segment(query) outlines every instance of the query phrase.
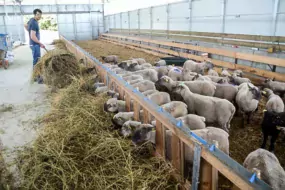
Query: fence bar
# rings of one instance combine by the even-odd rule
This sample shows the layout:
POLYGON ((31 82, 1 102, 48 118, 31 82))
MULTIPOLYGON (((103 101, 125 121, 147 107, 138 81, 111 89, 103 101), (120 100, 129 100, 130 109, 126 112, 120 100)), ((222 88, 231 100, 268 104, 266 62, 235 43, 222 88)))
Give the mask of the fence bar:
POLYGON ((131 99, 129 95, 127 94, 125 95, 126 105, 126 111, 129 112, 131 111, 131 99))
MULTIPOLYGON (((183 178, 184 164, 184 157, 182 157, 183 153, 180 153, 184 151, 184 149, 181 149, 181 144, 183 144, 179 137, 173 134, 172 133, 171 142, 171 154, 172 160, 171 162, 174 168, 178 170, 177 171, 183 178)), ((183 179, 181 178, 180 178, 181 180, 183 179)))
POLYGON ((195 143, 194 150, 194 159, 193 164, 192 181, 192 190, 198 190, 199 180, 200 166, 201 150, 201 145, 197 143, 195 143))
POLYGON ((134 101, 134 120, 136 121, 140 121, 140 106, 137 101, 134 101))
POLYGON ((156 150, 157 154, 164 158, 165 158, 166 154, 165 153, 165 130, 160 121, 156 120, 156 150))

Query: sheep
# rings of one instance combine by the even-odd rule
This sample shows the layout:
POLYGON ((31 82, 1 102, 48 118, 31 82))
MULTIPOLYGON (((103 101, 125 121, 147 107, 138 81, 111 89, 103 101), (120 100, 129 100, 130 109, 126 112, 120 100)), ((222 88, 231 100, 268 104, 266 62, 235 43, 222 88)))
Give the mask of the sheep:
MULTIPOLYGON (((123 125, 125 122, 134 120, 134 112, 119 112, 113 116, 112 121, 113 125, 115 129, 120 129, 123 125)), ((139 113, 139 118, 142 122, 143 118, 143 111, 142 109, 139 113)))
POLYGON ((144 64, 145 63, 146 63, 145 59, 141 58, 129 58, 134 61, 135 61, 140 65, 144 64))
POLYGON ((155 89, 155 84, 152 82, 147 80, 143 80, 143 81, 136 83, 132 85, 134 88, 139 88, 137 89, 141 92, 144 92, 148 90, 155 90, 156 88, 155 89))
POLYGON ((211 76, 208 75, 203 77, 207 77, 211 79, 211 81, 216 82, 214 83, 224 84, 228 83, 228 78, 227 77, 223 77, 211 76))
POLYGON ((128 121, 124 123, 120 131, 120 134, 125 138, 131 137, 132 136, 134 131, 142 124, 141 122, 133 121, 128 121))
POLYGON ((243 164, 243 166, 249 170, 251 172, 253 172, 257 170, 260 172, 260 178, 269 185, 275 190, 284 190, 285 188, 285 172, 281 165, 280 165, 279 161, 276 156, 272 153, 266 150, 262 149, 257 149, 249 154, 246 158, 243 164))
POLYGON ((112 98, 108 99, 106 103, 104 105, 104 111, 107 112, 116 113, 121 112, 125 112, 126 110, 126 102, 122 100, 118 100, 117 98, 112 98))
POLYGON ((176 101, 171 101, 171 102, 164 104, 161 106, 163 109, 165 111, 169 113, 174 117, 175 117, 175 118, 184 116, 188 113, 187 108, 188 107, 184 102, 176 101))
MULTIPOLYGON (((192 130, 202 129, 206 128, 206 124, 205 123, 206 119, 203 117, 193 114, 187 114, 189 115, 184 115, 186 116, 175 118, 178 120, 182 121, 184 127, 186 127, 192 130)), ((156 126, 156 121, 152 121, 151 124, 154 126, 156 126)))
POLYGON ((212 81, 212 79, 208 76, 204 76, 200 74, 198 74, 194 76, 192 80, 193 81, 197 80, 198 81, 212 81))
POLYGON ((141 93, 145 96, 147 96, 152 94, 158 92, 157 90, 148 90, 144 92, 141 93))
POLYGON ((104 61, 104 62, 108 63, 112 63, 117 64, 118 62, 118 56, 114 55, 110 55, 108 56, 104 57, 106 56, 101 56, 101 57, 104 61))
POLYGON ((243 71, 241 70, 236 70, 232 73, 239 77, 242 77, 243 75, 243 71))
POLYGON ((102 86, 97 88, 96 87, 95 94, 106 93, 107 93, 108 89, 108 87, 106 86, 102 86))
MULTIPOLYGON (((185 81, 184 84, 187 85, 190 90, 194 93, 195 93, 207 96, 213 96, 215 92, 216 88, 216 86, 210 82, 206 81, 185 81)), ((163 91, 167 92, 171 94, 173 88, 181 82, 177 81, 173 81, 170 77, 166 76, 164 76, 161 78, 155 83, 157 90, 163 91)))
POLYGON ((219 77, 219 74, 217 73, 218 72, 213 69, 209 69, 208 74, 210 76, 215 76, 219 77))
POLYGON ((95 89, 99 87, 104 87, 106 85, 104 83, 96 82, 94 85, 94 87, 95 89))
POLYGON ((137 80, 133 80, 127 81, 130 85, 133 85, 142 81, 141 79, 135 79, 137 80))
POLYGON ((175 67, 174 67, 170 69, 168 73, 168 75, 172 80, 177 81, 181 81, 182 79, 182 71, 179 69, 175 67))
POLYGON ((159 79, 163 76, 168 75, 170 68, 166 66, 158 66, 153 68, 157 71, 158 75, 158 79, 159 79))
POLYGON ((250 79, 246 78, 244 78, 238 77, 235 73, 231 76, 229 76, 229 78, 230 82, 236 85, 239 85, 243 83, 251 83, 250 79))
POLYGON ((113 90, 108 90, 107 92, 107 96, 109 96, 113 98, 117 98, 118 100, 119 96, 119 93, 118 93, 113 90))
POLYGON ((119 67, 125 70, 127 70, 127 69, 130 65, 131 64, 134 62, 131 60, 124 60, 126 61, 122 61, 122 62, 118 64, 119 67))
POLYGON ((154 64, 156 65, 154 66, 166 66, 166 61, 164 60, 160 60, 154 64))
POLYGON ((261 148, 265 148, 268 137, 269 136, 271 136, 271 141, 269 149, 269 151, 274 151, 274 145, 278 137, 280 132, 285 129, 285 112, 278 113, 265 110, 264 111, 264 115, 262 123, 263 141, 261 148))
POLYGON ((156 104, 160 106, 161 105, 171 102, 170 97, 170 95, 168 93, 164 92, 157 92, 155 93, 154 93, 150 95, 148 95, 148 98, 156 104))
POLYGON ((197 74, 198 73, 192 72, 188 69, 186 68, 187 69, 183 69, 182 72, 182 80, 185 81, 192 81, 195 77, 197 74))
POLYGON ((154 69, 146 69, 138 71, 137 71, 130 74, 127 74, 122 77, 125 77, 133 75, 140 75, 144 78, 142 79, 153 81, 151 82, 156 82, 158 79, 158 74, 156 70, 154 69))
POLYGON ((284 104, 282 100, 279 95, 273 94, 275 93, 271 90, 267 88, 265 88, 262 92, 262 94, 268 98, 268 100, 266 104, 266 109, 267 111, 271 111, 279 113, 284 111, 284 104))
POLYGON ((274 93, 280 93, 280 94, 282 97, 285 93, 285 83, 283 82, 274 81, 271 79, 265 79, 264 83, 263 84, 264 87, 267 88, 271 89, 274 93))
POLYGON ((260 98, 261 100, 261 95, 260 90, 256 87, 249 83, 242 83, 238 88, 238 92, 236 96, 236 102, 240 111, 243 113, 243 127, 244 125, 244 116, 247 115, 247 123, 249 124, 251 117, 253 112, 257 110, 259 102, 260 98))
POLYGON ((215 93, 214 96, 215 97, 228 100, 228 101, 233 102, 234 102, 238 91, 238 87, 236 86, 234 86, 230 84, 222 84, 214 83, 216 87, 215 93))
MULTIPOLYGON (((208 128, 193 131, 195 134, 199 136, 205 140, 209 143, 213 144, 217 142, 218 142, 219 148, 223 152, 228 155, 229 153, 229 142, 228 137, 229 137, 228 133, 227 133, 221 129, 216 128, 212 127, 206 127, 208 128)), ((149 124, 142 124, 134 131, 132 137, 132 141, 134 145, 138 145, 142 144, 146 142, 150 142, 154 144, 156 143, 156 134, 155 127, 149 124)), ((193 163, 194 156, 194 152, 193 147, 185 146, 184 147, 184 153, 186 164, 186 173, 185 171, 186 176, 188 176, 190 169, 191 171, 191 166, 193 163)), ((166 130, 165 136, 166 148, 166 158, 170 161, 172 156, 171 153, 171 140, 172 134, 170 130, 166 130)))
POLYGON ((221 76, 224 77, 229 77, 232 75, 228 72, 227 68, 222 68, 221 76))
POLYGON ((200 74, 204 74, 204 69, 206 68, 206 64, 204 62, 200 63, 194 62, 196 61, 188 60, 184 63, 183 68, 184 69, 188 69, 193 72, 199 73, 200 74))
POLYGON ((128 76, 124 77, 125 76, 121 77, 126 81, 137 80, 143 80, 143 77, 140 75, 132 75, 128 76))
POLYGON ((178 84, 173 90, 174 95, 182 98, 187 105, 188 106, 188 110, 190 114, 197 114, 197 115, 205 117, 207 123, 213 123, 217 122, 220 128, 224 129, 228 133, 230 128, 230 123, 233 117, 236 110, 233 104, 227 100, 214 97, 209 97, 193 93, 190 90, 185 84, 178 84))

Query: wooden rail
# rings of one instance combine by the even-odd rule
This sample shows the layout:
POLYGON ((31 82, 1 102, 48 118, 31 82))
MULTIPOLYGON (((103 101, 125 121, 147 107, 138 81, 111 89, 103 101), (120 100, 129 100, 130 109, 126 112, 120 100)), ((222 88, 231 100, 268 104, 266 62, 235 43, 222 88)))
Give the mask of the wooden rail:
POLYGON ((137 35, 155 36, 160 37, 167 37, 173 39, 190 40, 207 42, 212 43, 216 43, 233 45, 250 47, 261 48, 265 49, 274 47, 278 50, 285 50, 285 36, 272 36, 250 35, 241 34, 219 33, 200 32, 186 31, 179 31, 169 30, 171 31, 163 30, 151 30, 139 29, 141 30, 135 29, 125 29, 111 28, 109 32, 137 35))
MULTIPOLYGON (((138 47, 142 49, 147 51, 152 50, 156 51, 160 53, 168 54, 177 56, 179 55, 186 58, 192 59, 198 61, 204 61, 205 57, 186 53, 180 53, 161 47, 161 46, 176 47, 177 48, 193 50, 201 52, 204 52, 217 55, 221 55, 227 57, 231 57, 231 58, 244 60, 262 63, 271 65, 276 66, 285 67, 285 59, 256 55, 254 55, 226 50, 197 46, 176 43, 156 40, 146 39, 142 38, 125 36, 109 34, 103 34, 103 39, 127 45, 129 47, 136 48, 138 47), (151 46, 149 45, 141 44, 141 42, 157 45, 159 45, 160 47, 151 46)), ((280 81, 285 81, 285 74, 278 73, 265 70, 228 62, 210 58, 206 59, 216 65, 222 67, 226 67, 230 69, 239 69, 252 74, 257 75, 262 77, 273 78, 280 81)))
POLYGON ((249 172, 239 164, 217 148, 211 149, 213 146, 209 144, 199 137, 188 128, 178 125, 177 120, 168 113, 160 109, 160 107, 153 103, 121 78, 107 68, 95 58, 74 43, 61 36, 61 37, 66 43, 68 50, 75 54, 78 59, 86 58, 89 63, 93 63, 98 73, 105 84, 109 87, 114 87, 120 94, 121 99, 125 95, 127 104, 125 108, 129 109, 131 100, 133 100, 134 105, 135 119, 139 121, 139 107, 141 107, 145 112, 144 122, 148 122, 148 114, 151 114, 156 120, 156 154, 165 158, 165 128, 172 132, 172 148, 171 152, 172 156, 172 165, 176 168, 178 173, 183 174, 184 164, 184 155, 183 146, 195 147, 195 157, 194 162, 196 163, 195 168, 202 168, 197 173, 193 173, 192 181, 194 180, 194 186, 192 182, 192 190, 199 184, 199 189, 210 189, 214 190, 217 182, 215 173, 218 171, 235 184, 239 189, 256 189, 263 190, 272 189, 264 182, 257 178, 252 182, 249 181, 253 174, 249 172), (200 172, 200 178, 196 175, 200 172), (201 156, 201 164, 199 162, 201 156), (211 174, 209 178, 209 172, 211 174))

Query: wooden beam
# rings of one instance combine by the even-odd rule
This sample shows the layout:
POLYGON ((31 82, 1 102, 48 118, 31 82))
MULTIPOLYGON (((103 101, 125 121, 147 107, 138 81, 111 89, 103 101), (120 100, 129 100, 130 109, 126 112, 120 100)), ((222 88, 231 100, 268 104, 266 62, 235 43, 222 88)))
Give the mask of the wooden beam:
MULTIPOLYGON (((239 69, 245 72, 263 77, 268 78, 274 78, 279 81, 285 81, 285 78, 284 74, 269 71, 257 68, 251 67, 244 65, 236 64, 219 60, 208 58, 206 60, 211 62, 215 65, 221 67, 225 67, 233 70, 235 69, 239 69)), ((114 38, 109 38, 109 41, 115 41, 115 42, 118 46, 120 43, 125 44, 128 46, 126 47, 134 48, 137 50, 142 50, 141 48, 149 49, 157 51, 159 51, 161 55, 160 57, 164 57, 161 53, 169 54, 171 55, 178 56, 178 55, 186 58, 191 59, 198 61, 205 61, 204 57, 191 54, 183 53, 179 53, 172 50, 145 45, 136 43, 127 42, 113 39, 114 38)), ((149 53, 153 54, 157 53, 151 52, 149 53)))
POLYGON ((149 124, 150 121, 148 120, 150 120, 148 111, 145 109, 143 109, 143 123, 145 124, 149 124))
POLYGON ((160 121, 156 120, 156 149, 157 155, 161 156, 161 157, 165 158, 166 154, 165 153, 165 130, 160 121))
POLYGON ((136 121, 140 121, 140 104, 136 101, 134 101, 134 120, 136 121))
POLYGON ((200 168, 201 172, 200 170, 200 177, 199 190, 210 190, 214 189, 212 187, 212 167, 208 162, 203 159, 201 159, 200 168))
POLYGON ((129 112, 131 111, 131 99, 129 95, 127 94, 125 95, 126 105, 126 111, 129 112))

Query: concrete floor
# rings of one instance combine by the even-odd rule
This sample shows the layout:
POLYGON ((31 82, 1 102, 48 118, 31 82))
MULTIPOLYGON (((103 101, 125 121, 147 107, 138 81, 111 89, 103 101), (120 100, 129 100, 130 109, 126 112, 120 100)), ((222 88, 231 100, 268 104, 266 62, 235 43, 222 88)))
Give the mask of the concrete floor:
MULTIPOLYGON (((49 108, 49 102, 47 96, 49 90, 44 84, 31 83, 30 81, 32 73, 32 55, 29 46, 20 46, 13 51, 15 56, 14 63, 11 64, 7 70, 0 68, 0 138, 2 142, 2 152, 6 163, 9 164, 13 161, 14 155, 13 151, 16 147, 24 145, 35 139, 39 127, 37 122, 34 121, 47 112, 49 108)), ((13 171, 16 168, 12 166, 10 169, 13 171)))

